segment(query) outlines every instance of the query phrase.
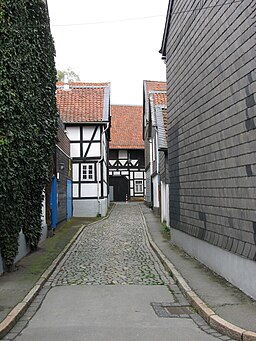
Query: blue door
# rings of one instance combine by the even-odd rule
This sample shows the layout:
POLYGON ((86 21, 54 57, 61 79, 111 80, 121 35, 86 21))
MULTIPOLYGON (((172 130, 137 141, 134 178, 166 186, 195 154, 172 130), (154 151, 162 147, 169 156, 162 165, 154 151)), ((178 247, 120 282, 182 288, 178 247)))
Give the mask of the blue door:
POLYGON ((50 204, 52 215, 52 228, 56 228, 58 220, 57 203, 57 179, 55 175, 52 179, 51 195, 50 204))
POLYGON ((72 181, 68 179, 67 180, 67 221, 71 219, 72 215, 72 181))

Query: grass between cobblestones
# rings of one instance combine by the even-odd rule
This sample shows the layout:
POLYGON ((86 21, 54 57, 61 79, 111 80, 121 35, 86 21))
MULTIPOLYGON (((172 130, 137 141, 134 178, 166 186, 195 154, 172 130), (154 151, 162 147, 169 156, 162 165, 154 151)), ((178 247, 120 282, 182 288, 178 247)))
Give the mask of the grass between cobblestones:
POLYGON ((169 242, 171 239, 170 229, 165 223, 161 223, 162 227, 161 233, 165 239, 167 239, 169 242))
POLYGON ((60 253, 78 231, 82 225, 87 225, 102 218, 95 218, 74 218, 62 227, 56 229, 53 237, 48 238, 42 243, 40 245, 36 251, 32 252, 19 261, 16 266, 14 271, 9 273, 7 272, 0 276, 0 321, 4 319, 11 309, 24 298, 27 293, 33 286, 39 278, 40 276, 49 266, 60 253))
POLYGON ((37 281, 41 274, 45 271, 78 231, 82 225, 87 225, 93 222, 100 220, 102 218, 97 217, 93 218, 73 218, 63 226, 55 230, 53 236, 48 238, 42 242, 36 251, 30 253, 17 263, 16 269, 17 271, 8 274, 4 274, 3 279, 10 276, 15 277, 14 280, 20 282, 31 282, 32 285, 37 281))
POLYGON ((82 225, 87 225, 93 222, 97 221, 101 219, 102 218, 98 217, 93 218, 73 218, 62 227, 55 230, 53 236, 45 240, 39 247, 37 251, 31 253, 27 256, 21 260, 17 267, 26 267, 28 271, 28 275, 34 275, 39 277, 47 268, 65 247, 73 237, 78 231, 82 225))

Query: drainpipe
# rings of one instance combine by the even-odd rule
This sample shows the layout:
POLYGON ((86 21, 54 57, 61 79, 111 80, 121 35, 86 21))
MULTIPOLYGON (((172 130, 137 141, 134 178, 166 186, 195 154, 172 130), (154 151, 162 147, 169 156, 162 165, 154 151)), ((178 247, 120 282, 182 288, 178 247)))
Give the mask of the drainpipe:
MULTIPOLYGON (((97 193, 98 211, 98 215, 102 214, 101 213, 101 206, 99 196, 100 198, 100 182, 99 178, 100 172, 100 163, 103 161, 104 157, 104 143, 103 138, 105 133, 109 128, 110 123, 107 123, 106 127, 103 131, 101 135, 101 157, 97 162, 97 169, 98 173, 97 180, 97 193)), ((101 181, 103 180, 102 178, 101 181)))

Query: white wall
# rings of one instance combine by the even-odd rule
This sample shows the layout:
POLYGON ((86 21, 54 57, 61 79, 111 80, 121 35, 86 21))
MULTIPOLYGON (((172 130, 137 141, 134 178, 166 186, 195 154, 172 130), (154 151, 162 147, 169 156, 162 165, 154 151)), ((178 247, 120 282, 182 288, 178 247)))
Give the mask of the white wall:
POLYGON ((169 196, 169 184, 165 184, 166 192, 165 191, 166 197, 166 218, 165 216, 166 224, 169 228, 170 226, 170 214, 169 203, 170 205, 169 196))
POLYGON ((157 174, 156 176, 152 178, 153 186, 153 207, 155 208, 159 208, 159 187, 158 178, 159 178, 157 174))
POLYGON ((161 181, 161 221, 166 223, 166 224, 169 228, 170 224, 169 209, 169 185, 161 181))
POLYGON ((66 127, 67 135, 70 141, 71 140, 76 141, 80 141, 80 127, 78 126, 72 126, 70 127, 66 127))
POLYGON ((172 242, 182 248, 189 254, 223 277, 248 295, 255 299, 256 299, 256 262, 238 256, 206 242, 175 229, 172 229, 172 242))
MULTIPOLYGON (((30 252, 30 248, 28 247, 26 243, 25 236, 22 230, 21 230, 19 234, 18 244, 19 244, 17 256, 15 257, 14 264, 18 262, 20 260, 30 252)), ((42 211, 41 216, 42 224, 41 237, 39 242, 39 246, 47 237, 47 233, 46 216, 46 208, 45 197, 44 197, 42 205, 42 211)), ((3 261, 1 255, 0 258, 0 274, 3 273, 3 261)))
POLYGON ((81 186, 81 197, 97 197, 97 183, 82 183, 81 186))
POLYGON ((104 198, 106 199, 100 199, 100 205, 96 199, 76 200, 73 201, 73 216, 76 217, 96 217, 100 210, 100 212, 101 216, 105 216, 107 212, 108 206, 108 198, 104 198))
MULTIPOLYGON (((84 126, 83 129, 83 140, 91 140, 92 138, 93 133, 95 128, 95 126, 84 126)), ((100 127, 98 127, 95 135, 94 140, 100 140, 101 136, 100 138, 100 127)))

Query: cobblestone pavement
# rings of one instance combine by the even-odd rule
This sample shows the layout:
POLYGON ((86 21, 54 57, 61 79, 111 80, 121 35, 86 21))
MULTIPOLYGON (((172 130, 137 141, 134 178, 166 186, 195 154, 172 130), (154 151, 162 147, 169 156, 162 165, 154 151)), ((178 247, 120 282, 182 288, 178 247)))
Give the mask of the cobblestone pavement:
POLYGON ((121 284, 161 285, 168 284, 170 280, 160 265, 159 261, 152 251, 148 243, 142 219, 138 205, 130 205, 128 210, 126 204, 118 204, 113 211, 109 218, 96 224, 86 227, 82 234, 49 281, 52 286, 67 285, 79 285, 83 284, 92 285, 98 284, 99 285, 121 284))
POLYGON ((3 340, 12 340, 22 338, 23 331, 40 307, 46 296, 52 287, 69 286, 94 285, 162 285, 167 287, 170 291, 170 302, 166 303, 162 302, 151 302, 152 307, 159 318, 165 318, 169 317, 176 318, 192 319, 199 329, 205 333, 205 341, 209 338, 224 340, 232 340, 231 338, 222 335, 212 328, 197 314, 190 308, 188 303, 171 277, 165 271, 159 260, 149 245, 140 209, 140 204, 134 203, 127 204, 117 204, 113 210, 109 218, 98 222, 86 227, 61 262, 44 286, 44 287, 24 315, 9 333, 5 336, 3 340), (191 310, 182 316, 167 313, 166 307, 170 305, 172 308, 186 306, 191 310))

